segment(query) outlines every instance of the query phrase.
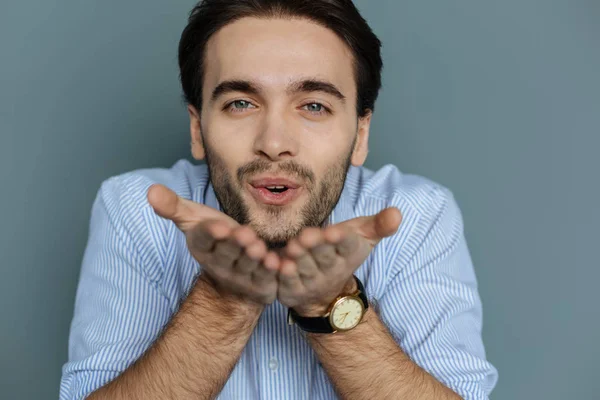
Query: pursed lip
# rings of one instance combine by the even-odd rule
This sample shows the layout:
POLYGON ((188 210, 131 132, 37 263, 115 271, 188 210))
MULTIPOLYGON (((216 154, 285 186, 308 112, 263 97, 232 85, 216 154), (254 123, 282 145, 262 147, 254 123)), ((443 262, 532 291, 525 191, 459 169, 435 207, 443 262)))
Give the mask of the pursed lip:
POLYGON ((290 189, 297 189, 301 186, 299 183, 289 178, 284 177, 270 176, 265 176, 261 177, 255 178, 248 183, 255 188, 258 188, 270 186, 284 186, 290 189))
POLYGON ((264 176, 255 178, 249 181, 247 186, 248 190, 257 202, 269 205, 284 206, 294 201, 303 191, 303 187, 297 182, 289 178, 273 176, 264 176), (285 191, 277 193, 272 192, 266 187, 274 187, 276 186, 282 186, 286 188, 285 191))

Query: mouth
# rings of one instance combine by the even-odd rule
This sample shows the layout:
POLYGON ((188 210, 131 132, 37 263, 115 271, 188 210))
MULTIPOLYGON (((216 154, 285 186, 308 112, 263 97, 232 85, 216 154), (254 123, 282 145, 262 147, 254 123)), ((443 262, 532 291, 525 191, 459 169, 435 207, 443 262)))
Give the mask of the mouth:
POLYGON ((268 205, 284 206, 291 203, 299 196, 302 191, 302 187, 297 182, 287 178, 277 177, 264 177, 262 178, 254 179, 248 183, 248 188, 253 197, 259 202, 268 205))

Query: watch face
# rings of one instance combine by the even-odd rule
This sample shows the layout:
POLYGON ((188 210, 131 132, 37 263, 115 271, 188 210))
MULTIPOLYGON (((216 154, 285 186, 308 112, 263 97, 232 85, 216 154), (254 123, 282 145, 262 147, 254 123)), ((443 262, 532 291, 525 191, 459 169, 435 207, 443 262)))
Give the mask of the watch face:
POLYGON ((357 297, 344 297, 335 304, 331 313, 330 321, 333 327, 337 330, 348 330, 354 328, 359 323, 363 313, 363 304, 357 297))

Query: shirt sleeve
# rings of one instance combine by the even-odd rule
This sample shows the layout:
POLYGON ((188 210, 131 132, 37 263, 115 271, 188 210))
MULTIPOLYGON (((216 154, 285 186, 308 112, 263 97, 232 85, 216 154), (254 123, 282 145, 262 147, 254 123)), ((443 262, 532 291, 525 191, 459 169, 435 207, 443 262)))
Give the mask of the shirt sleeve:
POLYGON ((418 231, 421 238, 408 262, 398 261, 394 267, 387 289, 377 302, 376 309, 396 341, 411 359, 441 382, 466 399, 487 399, 497 380, 497 370, 487 361, 481 335, 482 323, 482 308, 471 258, 464 235, 462 215, 451 192, 445 188, 439 188, 430 218, 418 231))
POLYGON ((59 398, 63 400, 70 399, 81 399, 116 377, 144 353, 160 333, 170 316, 169 303, 156 281, 148 271, 152 267, 150 253, 146 247, 138 245, 144 233, 139 224, 141 205, 134 202, 127 195, 127 185, 115 177, 104 182, 99 190, 92 207, 88 241, 84 254, 75 302, 74 316, 71 325, 68 350, 68 360, 62 369, 59 398))

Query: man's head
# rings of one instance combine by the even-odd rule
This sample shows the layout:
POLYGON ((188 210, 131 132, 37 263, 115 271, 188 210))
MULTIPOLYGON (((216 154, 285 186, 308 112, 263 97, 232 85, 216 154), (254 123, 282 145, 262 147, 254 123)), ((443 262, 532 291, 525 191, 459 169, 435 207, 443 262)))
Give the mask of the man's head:
POLYGON ((179 58, 182 85, 190 116, 193 157, 206 160, 215 192, 224 211, 242 224, 249 224, 270 247, 280 247, 306 226, 320 226, 327 218, 339 199, 350 164, 358 166, 363 164, 367 155, 369 128, 375 101, 381 85, 381 68, 380 43, 350 0, 205 0, 194 8, 180 41, 179 58))

